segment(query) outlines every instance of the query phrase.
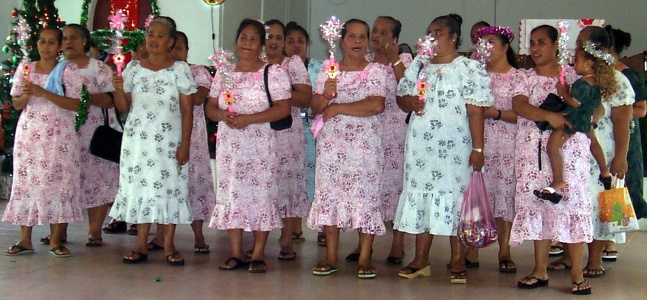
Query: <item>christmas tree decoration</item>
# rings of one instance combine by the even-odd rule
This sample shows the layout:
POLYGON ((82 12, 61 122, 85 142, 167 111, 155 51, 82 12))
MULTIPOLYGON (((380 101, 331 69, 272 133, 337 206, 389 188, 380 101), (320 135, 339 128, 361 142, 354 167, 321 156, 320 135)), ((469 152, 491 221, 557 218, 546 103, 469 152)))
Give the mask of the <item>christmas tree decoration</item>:
POLYGON ((3 77, 0 77, 0 101, 2 101, 2 127, 4 134, 3 146, 5 158, 2 163, 2 172, 10 175, 13 171, 13 146, 14 142, 16 125, 21 112, 14 109, 10 92, 13 81, 14 74, 23 58, 32 61, 40 59, 37 49, 37 40, 39 31, 44 28, 61 28, 64 24, 58 20, 58 11, 54 4, 55 0, 22 0, 22 8, 16 8, 10 12, 11 18, 11 28, 2 51, 9 54, 11 56, 2 62, 2 67, 3 77), (25 26, 26 32, 20 37, 20 33, 16 29, 21 26, 25 26), (25 23, 20 26, 19 23, 25 23))

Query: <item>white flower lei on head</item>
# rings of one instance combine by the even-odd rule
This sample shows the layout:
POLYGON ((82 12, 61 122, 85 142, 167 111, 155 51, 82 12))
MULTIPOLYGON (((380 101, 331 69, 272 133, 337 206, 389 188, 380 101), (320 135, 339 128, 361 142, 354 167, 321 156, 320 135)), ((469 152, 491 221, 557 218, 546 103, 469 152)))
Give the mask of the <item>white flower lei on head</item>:
POLYGON ((590 41, 587 41, 583 47, 583 50, 598 59, 600 59, 604 61, 609 65, 613 65, 615 62, 615 60, 611 54, 602 50, 598 49, 597 48, 595 44, 589 40, 590 41))

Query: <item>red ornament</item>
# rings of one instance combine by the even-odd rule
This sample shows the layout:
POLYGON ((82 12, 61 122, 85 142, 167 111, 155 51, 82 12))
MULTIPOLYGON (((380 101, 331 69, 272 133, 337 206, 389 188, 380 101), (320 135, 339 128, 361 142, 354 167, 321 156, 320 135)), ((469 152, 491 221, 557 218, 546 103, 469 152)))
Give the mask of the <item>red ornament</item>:
POLYGON ((10 116, 9 112, 5 112, 7 111, 3 112, 2 117, 2 118, 7 119, 11 118, 10 117, 10 116))
POLYGON ((11 16, 14 18, 18 17, 18 11, 14 10, 13 12, 12 10, 11 16))
POLYGON ((8 102, 4 102, 3 106, 5 110, 6 109, 9 109, 10 108, 10 104, 8 102))

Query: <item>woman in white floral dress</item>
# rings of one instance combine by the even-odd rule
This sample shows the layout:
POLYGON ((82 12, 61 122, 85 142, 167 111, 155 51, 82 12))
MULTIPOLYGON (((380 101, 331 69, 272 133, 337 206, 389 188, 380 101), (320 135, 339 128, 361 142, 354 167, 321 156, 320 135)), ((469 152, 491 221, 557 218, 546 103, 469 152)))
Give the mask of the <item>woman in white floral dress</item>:
POLYGON ((37 44, 40 60, 25 64, 21 63, 15 72, 11 92, 14 109, 23 110, 17 124, 15 137, 12 193, 3 215, 2 221, 21 226, 21 241, 4 251, 4 255, 20 255, 34 252, 31 240, 32 227, 38 225, 51 224, 50 253, 57 257, 70 257, 70 250, 61 244, 65 224, 82 220, 83 216, 79 201, 80 187, 79 155, 77 137, 74 127, 75 113, 79 103, 81 88, 81 79, 74 64, 57 63, 57 53, 61 50, 62 32, 54 28, 47 28, 40 32, 37 44), (24 73, 24 68, 28 68, 28 79, 24 73))
POLYGON ((234 270, 243 267, 245 256, 242 249, 242 231, 252 231, 254 236, 254 245, 248 271, 252 273, 266 273, 265 246, 270 230, 282 227, 278 206, 278 164, 276 150, 276 135, 269 123, 290 115, 290 77, 278 64, 268 67, 268 87, 263 83, 266 64, 258 57, 265 42, 265 29, 263 24, 255 20, 245 18, 238 28, 236 53, 239 59, 230 75, 233 83, 231 92, 226 90, 223 81, 223 72, 216 73, 211 89, 206 110, 207 118, 220 123, 216 147, 216 170, 218 181, 216 196, 216 203, 209 226, 221 230, 227 230, 233 255, 219 267, 220 271, 234 270), (226 92, 233 96, 232 111, 228 111, 226 92), (270 94, 273 105, 269 108, 266 87, 270 94))
MULTIPOLYGON (((204 221, 210 217, 215 201, 215 195, 212 177, 212 172, 208 150, 206 125, 203 105, 208 96, 212 78, 207 69, 199 65, 189 65, 193 79, 197 85, 197 90, 193 97, 193 127, 191 135, 191 156, 188 163, 189 171, 189 198, 193 219, 191 226, 194 233, 194 254, 207 254, 211 251, 205 241, 203 230, 204 221)), ((171 53, 177 61, 186 62, 188 54, 188 38, 185 33, 178 31, 176 42, 171 53)), ((162 250, 164 240, 163 231, 158 227, 155 238, 148 243, 148 250, 162 250)))
POLYGON ((398 85, 398 104, 406 111, 413 111, 410 121, 405 144, 403 192, 400 199, 393 228, 407 233, 416 234, 416 254, 414 260, 401 270, 399 276, 407 278, 430 275, 428 255, 434 235, 450 236, 451 248, 451 283, 466 283, 464 256, 464 246, 458 244, 457 231, 463 194, 467 189, 472 171, 480 171, 484 163, 483 149, 484 145, 484 127, 483 114, 484 108, 492 105, 493 97, 490 91, 490 80, 483 67, 477 62, 461 56, 457 53, 461 31, 462 18, 454 13, 434 19, 426 30, 439 42, 436 54, 429 63, 423 61, 429 57, 418 55, 398 85), (417 84, 419 73, 426 75, 427 87, 423 101, 418 100, 417 84))
POLYGON ((361 279, 376 277, 377 272, 371 262, 371 251, 375 235, 384 235, 386 231, 382 218, 380 189, 383 154, 381 148, 380 126, 378 115, 384 111, 386 70, 383 65, 366 61, 365 57, 368 44, 369 26, 363 21, 351 18, 342 29, 341 47, 345 56, 339 63, 339 75, 334 79, 330 79, 326 71, 328 67, 322 68, 318 75, 312 106, 313 113, 322 115, 324 124, 317 138, 316 151, 317 156, 316 167, 314 200, 307 224, 312 229, 324 228, 326 239, 327 254, 325 259, 313 269, 313 274, 321 276, 330 275, 338 270, 338 245, 340 229, 349 230, 357 229, 360 233, 359 265, 357 275, 361 279))
POLYGON ((174 44, 176 36, 175 23, 169 17, 155 17, 147 29, 146 47, 149 57, 140 61, 132 61, 123 72, 124 77, 114 76, 115 98, 115 107, 120 111, 130 111, 125 126, 120 161, 120 178, 118 194, 109 215, 117 220, 137 224, 138 241, 136 249, 122 259, 125 264, 133 264, 146 261, 148 256, 147 237, 152 223, 161 224, 164 232, 164 250, 168 264, 176 266, 184 265, 184 258, 175 250, 174 241, 175 228, 177 224, 190 224, 193 220, 188 194, 188 168, 184 165, 189 161, 190 140, 192 128, 193 104, 190 95, 196 92, 196 86, 192 79, 191 71, 186 63, 176 61, 167 54, 174 44))

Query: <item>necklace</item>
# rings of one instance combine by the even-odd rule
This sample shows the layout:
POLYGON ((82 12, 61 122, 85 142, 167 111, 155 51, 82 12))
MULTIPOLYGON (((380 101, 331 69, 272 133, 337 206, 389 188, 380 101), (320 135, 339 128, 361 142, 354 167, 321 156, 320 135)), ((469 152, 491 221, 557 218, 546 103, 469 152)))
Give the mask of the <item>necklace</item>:
POLYGON ((590 75, 586 75, 582 77, 582 79, 586 78, 595 77, 595 74, 588 74, 590 75))
POLYGON ((437 67, 436 71, 434 72, 438 75, 440 75, 442 71, 442 69, 448 65, 449 64, 444 64, 440 67, 437 67))

